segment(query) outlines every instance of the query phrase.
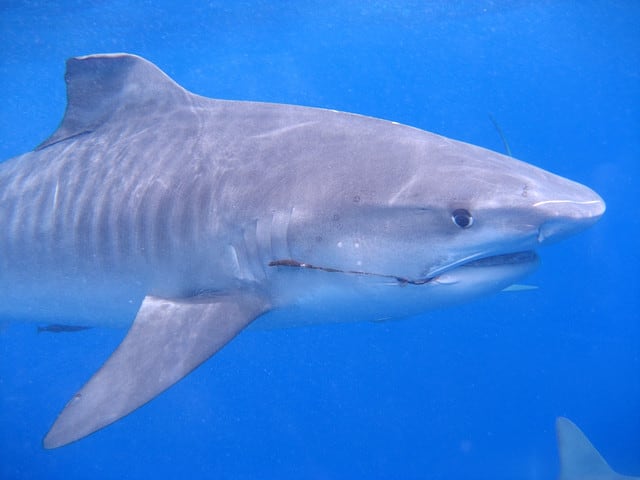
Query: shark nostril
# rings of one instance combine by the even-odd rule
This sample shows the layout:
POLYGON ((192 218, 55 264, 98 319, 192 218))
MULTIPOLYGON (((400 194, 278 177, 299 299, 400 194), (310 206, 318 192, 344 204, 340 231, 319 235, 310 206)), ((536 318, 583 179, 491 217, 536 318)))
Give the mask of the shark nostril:
POLYGON ((539 243, 545 243, 554 242, 566 237, 571 234, 583 229, 584 227, 581 222, 577 222, 560 219, 556 219, 543 223, 538 230, 538 236, 537 238, 539 243))
POLYGON ((549 232, 545 225, 542 225, 538 230, 537 239, 538 243, 542 244, 549 236, 549 232))

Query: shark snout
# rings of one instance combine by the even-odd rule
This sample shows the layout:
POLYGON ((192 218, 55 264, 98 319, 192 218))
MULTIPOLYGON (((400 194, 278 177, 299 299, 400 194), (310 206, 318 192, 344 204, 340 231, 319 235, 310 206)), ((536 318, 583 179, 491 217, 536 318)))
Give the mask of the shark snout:
POLYGON ((603 199, 594 191, 580 184, 575 184, 570 195, 558 195, 555 199, 541 200, 533 204, 533 205, 545 219, 539 228, 538 239, 540 243, 547 243, 559 240, 582 230, 592 225, 599 220, 606 210, 606 205, 603 199))

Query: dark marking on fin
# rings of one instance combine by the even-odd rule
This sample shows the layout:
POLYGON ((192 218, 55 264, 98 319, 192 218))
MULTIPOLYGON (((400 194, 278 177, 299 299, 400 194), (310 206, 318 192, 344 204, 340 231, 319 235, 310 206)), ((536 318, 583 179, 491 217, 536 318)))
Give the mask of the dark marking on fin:
POLYGON ((85 131, 79 132, 78 133, 70 135, 66 137, 55 140, 52 140, 48 142, 44 142, 35 148, 34 151, 39 151, 67 140, 71 140, 84 135, 88 134, 93 133, 93 130, 89 130, 85 131))

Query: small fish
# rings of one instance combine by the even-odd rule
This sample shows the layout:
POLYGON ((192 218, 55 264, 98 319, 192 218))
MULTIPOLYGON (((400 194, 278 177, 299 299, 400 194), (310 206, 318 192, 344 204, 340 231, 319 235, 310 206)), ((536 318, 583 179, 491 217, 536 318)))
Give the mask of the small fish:
POLYGON ((75 332, 84 330, 92 328, 87 326, 80 326, 57 324, 51 324, 43 326, 37 326, 37 333, 46 332, 54 333, 71 332, 75 332))

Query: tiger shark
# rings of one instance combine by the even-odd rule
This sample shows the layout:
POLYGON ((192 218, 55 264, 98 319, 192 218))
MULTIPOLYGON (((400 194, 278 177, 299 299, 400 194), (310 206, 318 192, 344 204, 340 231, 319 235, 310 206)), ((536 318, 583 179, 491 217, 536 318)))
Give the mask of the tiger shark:
POLYGON ((397 123, 338 111, 279 104, 217 100, 189 93, 146 59, 127 54, 101 54, 72 58, 66 63, 67 109, 59 128, 34 150, 0 164, 0 317, 81 326, 130 325, 127 335, 109 359, 67 403, 43 441, 44 448, 56 448, 82 438, 120 419, 164 391, 222 348, 251 322, 286 322, 289 317, 303 318, 305 322, 400 318, 502 290, 532 271, 538 263, 537 248, 590 226, 606 211, 604 201, 589 188, 513 158, 397 123))

